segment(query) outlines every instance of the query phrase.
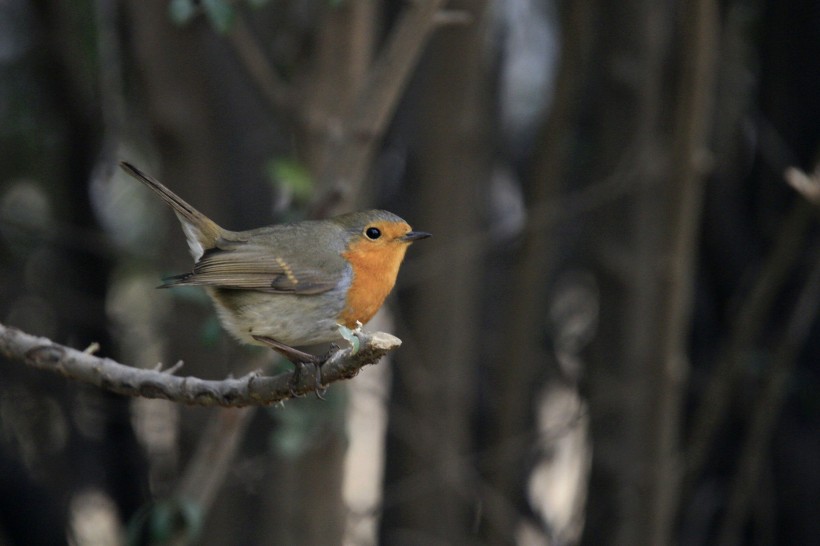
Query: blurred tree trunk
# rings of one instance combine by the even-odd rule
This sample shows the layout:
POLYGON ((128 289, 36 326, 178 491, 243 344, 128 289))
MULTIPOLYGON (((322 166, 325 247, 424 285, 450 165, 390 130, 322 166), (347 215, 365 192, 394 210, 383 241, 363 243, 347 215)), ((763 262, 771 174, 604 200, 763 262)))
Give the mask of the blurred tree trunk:
MULTIPOLYGON (((149 127, 150 142, 133 142, 136 152, 159 161, 144 167, 217 223, 229 229, 244 229, 270 222, 270 207, 264 207, 266 192, 262 183, 264 159, 273 146, 272 138, 247 121, 263 119, 266 113, 245 76, 236 66, 220 39, 203 18, 182 28, 170 22, 167 1, 130 1, 124 10, 129 20, 130 58, 136 67, 132 71, 141 94, 133 124, 139 127, 143 123, 149 127), (254 127, 252 139, 249 132, 235 127, 254 127)), ((169 337, 169 358, 186 355, 187 373, 207 377, 221 377, 242 370, 231 368, 238 363, 215 362, 212 348, 203 343, 203 333, 214 317, 204 297, 197 301, 168 293, 174 302, 172 333, 169 337)), ((191 259, 180 227, 173 216, 163 209, 167 236, 157 243, 161 245, 159 265, 164 272, 183 272, 191 268, 191 259)), ((233 341, 220 345, 223 358, 233 349, 233 341)), ((131 133, 126 138, 136 138, 144 135, 131 133)), ((155 201, 156 208, 164 207, 161 202, 155 201)))
MULTIPOLYGON (((346 405, 345 385, 336 384, 325 402, 309 405, 304 402, 298 407, 289 407, 288 411, 309 412, 316 416, 308 448, 296 457, 283 454, 270 460, 270 483, 277 484, 265 494, 267 511, 263 534, 265 544, 297 544, 307 546, 327 546, 341 543, 345 528, 346 509, 342 496, 343 465, 347 445, 344 414, 346 405)), ((337 130, 343 117, 351 108, 356 94, 361 87, 372 57, 374 38, 378 22, 376 4, 368 0, 354 0, 333 6, 326 4, 319 26, 313 65, 301 76, 305 100, 299 107, 307 128, 301 135, 299 147, 304 150, 309 171, 317 174, 328 160, 326 156, 328 135, 337 130)), ((364 199, 357 194, 351 198, 354 203, 364 199)))
MULTIPOLYGON (((272 216, 273 202, 265 184, 265 162, 290 154, 277 135, 280 130, 273 105, 265 102, 229 46, 229 39, 216 33, 204 17, 178 27, 170 21, 167 1, 130 3, 133 52, 145 93, 146 108, 163 168, 156 174, 200 210, 228 229, 245 229, 276 222, 272 216)), ((287 426, 288 418, 272 419, 260 411, 243 444, 245 452, 264 453, 263 458, 237 460, 227 468, 247 466, 259 475, 264 485, 252 491, 236 486, 221 488, 200 540, 202 544, 222 544, 245 540, 260 544, 330 545, 341 542, 346 514, 341 496, 342 463, 346 446, 341 405, 328 403, 320 406, 290 405, 277 414, 307 412, 320 423, 306 429, 305 449, 296 457, 283 454, 272 439, 278 427, 287 426)), ((250 356, 221 333, 215 354, 213 340, 205 339, 209 324, 214 325, 215 317, 209 304, 177 298, 169 358, 185 355, 187 373, 213 378, 246 373, 250 356)), ((305 90, 307 109, 324 121, 346 105, 344 98, 355 89, 349 80, 340 81, 340 74, 352 64, 349 39, 353 35, 349 3, 336 9, 327 6, 328 20, 322 20, 317 62, 305 90)), ((181 230, 174 219, 169 221, 168 250, 161 266, 172 271, 185 271, 191 266, 181 230)), ((215 420, 220 409, 200 410, 184 410, 183 432, 189 445, 202 440, 205 420, 215 420)), ((258 32, 244 26, 245 39, 264 41, 272 29, 257 19, 258 32)))
MULTIPOLYGON (((134 3, 132 9, 135 51, 147 91, 147 104, 164 168, 162 175, 183 196, 227 228, 246 228, 273 222, 260 191, 264 165, 271 159, 296 156, 314 174, 326 163, 327 139, 339 138, 340 121, 350 110, 370 65, 378 22, 376 2, 359 0, 336 5, 318 4, 315 26, 306 32, 315 34, 309 62, 301 58, 292 82, 297 88, 280 103, 260 103, 261 98, 277 101, 271 94, 259 93, 246 69, 254 69, 256 78, 275 74, 266 53, 273 27, 260 20, 242 19, 227 31, 243 35, 230 37, 218 36, 202 17, 183 27, 174 27, 169 19, 166 2, 134 3), (278 129, 297 136, 287 147, 275 138, 278 129), (250 58, 228 48, 239 45, 261 55, 250 58), (285 128, 276 127, 281 118, 293 124, 285 128), (247 209, 257 213, 257 219, 243 213, 247 209), (226 184, 226 173, 231 172, 230 184, 226 184), (237 63, 236 52, 243 62, 255 65, 237 63), (185 97, 185 106, 179 104, 179 97, 185 97)), ((275 442, 268 442, 270 428, 262 427, 250 438, 272 450, 264 465, 265 482, 278 484, 263 491, 261 507, 264 543, 333 544, 341 541, 346 516, 341 494, 342 464, 345 452, 344 403, 289 405, 283 412, 300 414, 315 426, 305 428, 305 448, 297 457, 279 450, 275 442)), ((204 316, 212 321, 212 313, 201 308, 180 310, 179 323, 202 325, 204 316)), ((175 354, 197 355, 204 349, 193 345, 175 349, 175 354)), ((207 538, 217 544, 230 536, 230 531, 224 536, 208 532, 207 538)), ((222 376, 238 369, 228 366, 210 372, 222 376)), ((178 259, 187 268, 187 252, 180 249, 178 259)), ((179 249, 184 238, 176 235, 173 248, 179 249)), ((222 518, 237 517, 236 512, 228 508, 222 518)), ((280 426, 287 427, 293 418, 278 419, 280 426)), ((247 17, 240 6, 237 17, 247 17)), ((236 499, 228 504, 242 506, 236 499)), ((204 355, 202 361, 214 361, 204 355)))
MULTIPOLYGON (((124 135, 131 156, 116 158, 129 160, 155 176, 208 216, 227 228, 246 228, 255 225, 253 217, 246 219, 239 212, 242 203, 252 200, 243 190, 242 169, 230 169, 233 184, 226 184, 222 169, 233 157, 231 147, 219 138, 238 133, 226 130, 241 117, 241 109, 231 110, 217 100, 220 89, 225 98, 237 96, 226 89, 235 82, 223 58, 214 52, 219 49, 218 38, 203 19, 185 27, 174 25, 170 19, 167 1, 128 1, 123 10, 128 22, 128 47, 129 84, 140 91, 128 123, 136 128, 124 135)), ((163 296, 172 302, 168 323, 156 326, 158 331, 167 331, 167 346, 162 358, 166 365, 184 357, 186 375, 218 378, 243 371, 243 363, 236 359, 240 354, 225 338, 207 339, 206 333, 216 319, 206 298, 180 298, 178 293, 166 292, 163 296)), ((178 436, 181 467, 168 468, 154 488, 155 501, 160 501, 182 483, 185 469, 209 421, 217 422, 219 409, 172 408, 180 412, 178 436)), ((233 507, 247 503, 248 499, 239 488, 220 489, 216 504, 205 514, 206 507, 194 506, 206 515, 201 544, 221 544, 238 536, 236 528, 249 525, 254 513, 234 511, 233 507)), ((146 255, 157 258, 156 265, 164 275, 190 270, 191 259, 182 231, 176 219, 160 201, 152 203, 166 233, 146 255)), ((259 164, 248 158, 246 147, 241 165, 259 164)), ((257 442, 264 444, 264 436, 255 436, 257 442)), ((249 189, 259 202, 257 189, 249 189)), ((202 499, 184 499, 192 503, 202 499)))
POLYGON ((552 104, 535 141, 533 153, 524 182, 529 224, 520 247, 516 249, 514 265, 502 281, 509 295, 502 306, 501 347, 496 348, 490 360, 493 367, 490 372, 494 393, 492 401, 488 401, 490 426, 487 435, 487 444, 493 456, 488 458, 486 480, 497 496, 485 500, 487 516, 482 531, 489 544, 512 544, 517 530, 531 512, 527 507, 526 486, 531 470, 533 447, 532 439, 536 436, 534 411, 536 397, 554 363, 544 343, 549 289, 557 246, 552 213, 566 180, 573 144, 571 135, 578 120, 583 56, 590 40, 589 2, 567 3, 562 17, 561 54, 552 104))
MULTIPOLYGON (((94 34, 97 13, 93 2, 66 3, 42 0, 4 3, 0 15, 3 25, 2 94, 0 150, 0 228, 3 232, 0 251, 3 272, 0 293, 1 319, 59 342, 85 348, 96 341, 105 355, 117 358, 117 348, 110 336, 105 306, 112 261, 108 242, 101 236, 88 189, 103 146, 101 132, 104 123, 99 101, 94 34)), ((91 490, 103 492, 116 502, 116 508, 126 517, 138 509, 145 495, 144 462, 129 419, 129 401, 105 391, 16 368, 4 361, 0 391, 0 422, 4 431, 0 439, 1 539, 18 544, 65 544, 67 528, 76 516, 72 503, 91 490)))
MULTIPOLYGON (((325 9, 319 29, 315 58, 311 67, 301 78, 306 98, 301 108, 304 116, 304 133, 301 137, 307 163, 312 173, 319 173, 326 162, 331 160, 325 156, 332 147, 327 145, 328 139, 339 138, 335 133, 339 131, 344 117, 353 107, 357 92, 361 89, 372 59, 377 27, 377 4, 366 0, 353 0, 325 9)), ((359 196, 354 196, 354 203, 359 196)), ((326 191, 330 188, 321 188, 326 191)))
POLYGON ((622 196, 589 215, 583 244, 588 263, 600 286, 600 330, 590 349, 589 392, 594 452, 585 544, 668 544, 672 542, 679 464, 679 437, 683 381, 687 370, 685 352, 694 251, 700 207, 701 169, 709 98, 712 92, 711 61, 716 12, 713 3, 705 0, 682 6, 679 27, 667 8, 655 2, 597 3, 600 31, 596 57, 602 60, 592 67, 591 80, 598 93, 590 105, 587 135, 590 164, 602 167, 586 175, 594 183, 609 181, 623 188, 622 196), (663 63, 674 53, 682 57, 681 73, 666 74, 663 63), (678 35, 679 43, 667 39, 678 35))
POLYGON ((433 243, 412 248, 417 260, 443 260, 435 266, 440 272, 420 290, 408 295, 409 323, 418 326, 412 333, 400 333, 406 345, 397 353, 388 433, 381 543, 468 544, 476 539, 469 530, 480 508, 471 458, 471 422, 475 388, 481 270, 479 248, 469 243, 479 232, 480 197, 487 184, 492 161, 491 144, 490 62, 485 45, 488 9, 486 1, 451 1, 447 8, 464 11, 470 17, 470 24, 449 27, 435 35, 421 64, 415 87, 418 112, 409 187, 414 203, 413 226, 434 233, 433 243))

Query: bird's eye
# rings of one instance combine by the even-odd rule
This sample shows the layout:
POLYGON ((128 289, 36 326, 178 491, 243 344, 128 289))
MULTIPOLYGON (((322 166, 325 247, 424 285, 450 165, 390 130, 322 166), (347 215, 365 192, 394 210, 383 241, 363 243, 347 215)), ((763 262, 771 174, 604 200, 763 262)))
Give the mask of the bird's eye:
POLYGON ((375 240, 381 237, 381 232, 378 228, 374 227, 368 227, 364 232, 367 238, 371 240, 375 240))

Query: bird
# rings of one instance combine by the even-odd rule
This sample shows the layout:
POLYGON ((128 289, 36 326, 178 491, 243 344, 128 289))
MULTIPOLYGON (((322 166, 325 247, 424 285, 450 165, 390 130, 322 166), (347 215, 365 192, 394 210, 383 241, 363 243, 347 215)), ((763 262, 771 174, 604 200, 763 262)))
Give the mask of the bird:
POLYGON ((311 363, 316 366, 317 394, 319 394, 321 359, 296 347, 333 342, 342 338, 340 327, 355 329, 367 323, 378 311, 393 288, 407 249, 413 242, 430 237, 430 233, 413 230, 407 222, 397 215, 383 210, 370 210, 348 213, 326 219, 277 224, 244 231, 230 231, 219 226, 153 177, 126 161, 120 161, 120 168, 156 193, 176 213, 195 264, 190 272, 166 278, 160 288, 187 286, 202 286, 212 300, 222 327, 241 343, 270 347, 293 362, 298 374, 302 364, 311 363))

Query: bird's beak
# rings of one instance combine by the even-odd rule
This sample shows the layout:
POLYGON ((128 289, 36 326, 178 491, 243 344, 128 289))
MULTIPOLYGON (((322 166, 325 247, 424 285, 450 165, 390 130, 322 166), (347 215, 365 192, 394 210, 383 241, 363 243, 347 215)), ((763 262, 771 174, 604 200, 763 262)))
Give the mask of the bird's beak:
POLYGON ((400 238, 404 241, 410 242, 431 237, 431 233, 419 231, 410 231, 400 238))

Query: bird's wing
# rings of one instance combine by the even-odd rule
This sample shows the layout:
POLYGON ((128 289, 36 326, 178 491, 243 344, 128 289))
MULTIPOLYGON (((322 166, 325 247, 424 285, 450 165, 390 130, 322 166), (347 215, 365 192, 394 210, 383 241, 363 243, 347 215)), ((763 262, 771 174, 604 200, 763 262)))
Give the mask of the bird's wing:
POLYGON ((226 248, 217 248, 207 251, 197 263, 191 273, 165 279, 163 287, 186 285, 212 286, 221 288, 254 290, 271 293, 316 294, 328 291, 336 287, 344 275, 345 262, 339 256, 334 260, 321 261, 309 256, 291 258, 287 260, 271 251, 269 247, 248 242, 226 248))

